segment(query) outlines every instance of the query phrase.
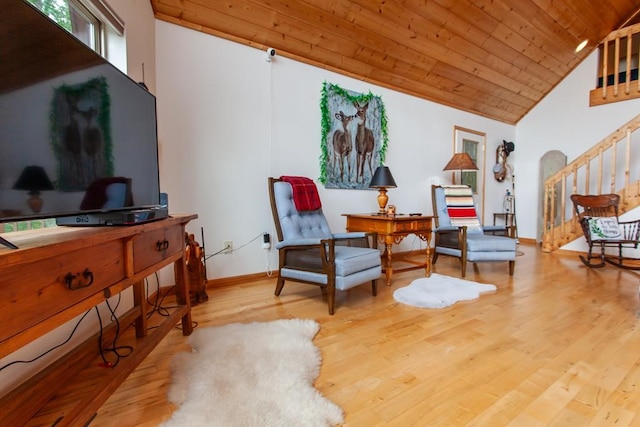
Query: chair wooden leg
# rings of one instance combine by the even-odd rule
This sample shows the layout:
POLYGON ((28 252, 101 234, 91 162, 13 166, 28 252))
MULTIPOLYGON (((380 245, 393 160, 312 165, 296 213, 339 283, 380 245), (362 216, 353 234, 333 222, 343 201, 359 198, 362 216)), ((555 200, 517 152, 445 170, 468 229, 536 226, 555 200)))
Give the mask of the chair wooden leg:
POLYGON ((509 261, 509 275, 512 276, 514 275, 515 263, 515 261, 509 261))
POLYGON ((334 314, 335 304, 335 283, 331 283, 326 286, 328 304, 329 314, 332 315, 334 314))
MULTIPOLYGON (((461 262, 461 277, 466 277, 467 258, 466 245, 465 240, 458 240, 462 243, 460 260, 461 262)), ((463 233, 462 239, 466 239, 466 234, 463 233)))
POLYGON ((281 276, 279 276, 277 281, 277 285, 275 291, 275 295, 278 296, 279 296, 283 288, 285 279, 281 276))
POLYGON ((377 280, 372 280, 372 284, 371 282, 372 288, 372 294, 373 296, 377 296, 377 284, 378 280, 376 279, 377 280))
POLYGON ((439 253, 434 250, 433 253, 431 264, 434 265, 435 265, 436 262, 438 258, 439 253))

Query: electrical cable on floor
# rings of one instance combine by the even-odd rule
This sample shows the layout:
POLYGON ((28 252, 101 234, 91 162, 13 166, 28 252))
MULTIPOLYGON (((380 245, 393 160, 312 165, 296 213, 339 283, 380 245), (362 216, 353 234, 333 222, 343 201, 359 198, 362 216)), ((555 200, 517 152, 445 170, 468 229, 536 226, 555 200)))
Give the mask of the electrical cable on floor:
POLYGON ((271 250, 267 250, 266 258, 266 262, 265 271, 267 277, 272 277, 273 273, 273 271, 271 267, 271 256, 272 252, 271 250))
POLYGON ((111 315, 110 320, 113 321, 117 320, 117 318, 115 316, 115 312, 118 309, 122 299, 122 295, 123 294, 119 293, 117 295, 117 302, 115 307, 112 311, 111 309, 111 315))
MULTIPOLYGON (((271 278, 273 275, 273 270, 271 266, 274 253, 278 253, 277 252, 273 246, 273 242, 270 241, 269 244, 268 248, 264 248, 264 245, 262 249, 266 249, 266 258, 265 273, 267 277, 271 278)), ((270 236, 273 236, 273 233, 271 233, 270 236)))
POLYGON ((18 364, 26 364, 31 363, 43 357, 47 354, 55 350, 56 349, 61 347, 69 342, 74 335, 78 328, 81 323, 84 319, 93 309, 88 309, 82 316, 78 321, 72 330, 70 336, 61 343, 55 346, 44 352, 32 359, 28 360, 19 360, 13 361, 7 364, 0 367, 0 371, 1 371, 13 365, 18 364))
POLYGON ((126 357, 132 354, 134 350, 132 346, 117 346, 116 343, 120 336, 120 323, 108 300, 104 300, 111 314, 111 318, 114 319, 115 325, 115 332, 113 341, 110 347, 103 347, 103 326, 101 316, 98 307, 94 307, 96 311, 98 318, 100 329, 99 328, 98 344, 101 358, 103 362, 102 366, 106 368, 113 368, 117 366, 121 358, 126 357), (106 358, 105 352, 110 352, 116 355, 115 362, 109 362, 106 358))
POLYGON ((157 284, 155 296, 155 302, 149 301, 149 286, 148 281, 149 280, 145 279, 146 285, 146 295, 147 303, 151 305, 153 308, 147 315, 147 320, 156 312, 161 316, 167 317, 170 316, 169 309, 176 308, 176 306, 170 306, 166 307, 162 305, 165 297, 172 291, 170 290, 176 286, 174 285, 168 289, 164 292, 161 291, 158 274, 155 272, 156 282, 157 284))
MULTIPOLYGON (((149 283, 148 278, 145 278, 146 298, 147 303, 154 308, 146 314, 147 319, 151 318, 154 313, 164 317, 168 317, 172 314, 168 311, 171 309, 177 309, 177 305, 165 306, 163 305, 164 299, 173 291, 171 290, 176 287, 173 285, 163 292, 161 292, 161 289, 157 272, 155 273, 156 285, 155 301, 149 301, 149 283)), ((198 326, 198 322, 192 320, 192 327, 195 328, 198 326)), ((152 330, 157 328, 157 326, 149 326, 146 330, 152 330)), ((176 329, 181 327, 176 325, 176 329)))

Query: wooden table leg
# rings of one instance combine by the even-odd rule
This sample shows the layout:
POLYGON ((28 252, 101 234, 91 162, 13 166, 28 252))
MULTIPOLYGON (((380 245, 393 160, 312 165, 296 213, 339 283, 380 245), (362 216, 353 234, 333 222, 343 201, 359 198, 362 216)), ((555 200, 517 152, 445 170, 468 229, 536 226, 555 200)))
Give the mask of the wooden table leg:
POLYGON ((431 250, 429 240, 427 240, 426 247, 426 254, 425 269, 425 273, 426 277, 430 277, 432 272, 432 265, 431 250))
POLYGON ((385 252, 387 257, 386 262, 386 270, 385 268, 386 276, 386 282, 387 286, 391 286, 391 279, 393 274, 392 261, 392 254, 393 236, 385 236, 385 242, 386 248, 385 252))
POLYGON ((190 303, 189 282, 188 282, 184 259, 182 258, 174 262, 174 272, 176 288, 176 299, 179 304, 183 305, 187 305, 189 309, 182 318, 181 323, 183 335, 187 336, 191 334, 193 330, 192 317, 191 319, 190 303))
POLYGON ((133 287, 134 305, 140 309, 139 316, 135 319, 136 336, 138 338, 142 338, 146 336, 148 328, 147 323, 147 303, 144 282, 140 281, 135 283, 133 287))

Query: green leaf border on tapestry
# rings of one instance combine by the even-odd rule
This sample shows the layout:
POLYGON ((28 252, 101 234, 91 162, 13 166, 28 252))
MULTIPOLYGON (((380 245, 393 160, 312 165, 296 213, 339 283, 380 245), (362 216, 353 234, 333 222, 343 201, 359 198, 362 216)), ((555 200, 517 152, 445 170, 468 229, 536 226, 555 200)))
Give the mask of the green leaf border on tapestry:
MULTIPOLYGON (((53 148, 57 158, 60 159, 62 147, 58 131, 60 126, 59 119, 56 113, 55 108, 56 97, 58 93, 73 96, 78 96, 89 91, 94 90, 98 91, 100 95, 100 110, 97 119, 99 125, 103 133, 103 137, 105 145, 106 176, 112 176, 114 171, 111 131, 110 106, 111 103, 108 91, 108 84, 105 77, 97 77, 83 83, 71 86, 64 84, 55 89, 50 108, 50 135, 53 148)), ((57 177, 60 178, 60 170, 57 170, 57 177)))
POLYGON ((325 185, 327 181, 327 166, 329 155, 327 140, 327 136, 331 129, 331 119, 328 104, 328 97, 330 91, 346 99, 351 102, 356 102, 360 104, 376 99, 380 107, 382 141, 379 153, 380 163, 384 164, 388 140, 387 128, 388 124, 385 107, 380 96, 373 95, 370 91, 366 94, 362 94, 355 96, 335 84, 324 82, 322 87, 320 107, 321 111, 321 144, 320 167, 320 174, 319 181, 325 185))

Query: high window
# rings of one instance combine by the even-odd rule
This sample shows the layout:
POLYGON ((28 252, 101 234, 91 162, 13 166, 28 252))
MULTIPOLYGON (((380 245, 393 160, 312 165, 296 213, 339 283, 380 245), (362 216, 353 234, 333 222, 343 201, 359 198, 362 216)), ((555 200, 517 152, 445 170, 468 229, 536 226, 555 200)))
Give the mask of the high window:
MULTIPOLYGON (((97 52, 102 54, 102 24, 98 17, 83 2, 76 0, 28 0, 50 18, 71 33, 88 46, 97 52)), ((90 6, 92 3, 86 3, 90 6)))

